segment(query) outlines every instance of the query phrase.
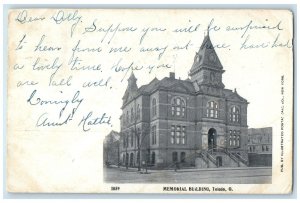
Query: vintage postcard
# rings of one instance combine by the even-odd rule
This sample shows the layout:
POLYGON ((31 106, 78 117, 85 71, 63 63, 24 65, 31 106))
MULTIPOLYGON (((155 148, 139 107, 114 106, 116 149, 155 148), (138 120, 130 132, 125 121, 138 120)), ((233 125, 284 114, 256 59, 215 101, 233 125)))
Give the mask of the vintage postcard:
POLYGON ((293 14, 290 10, 227 9, 221 10, 199 9, 11 9, 8 16, 8 43, 7 92, 8 98, 7 135, 7 192, 49 193, 118 193, 205 194, 287 194, 292 192, 293 186, 293 45, 293 14))

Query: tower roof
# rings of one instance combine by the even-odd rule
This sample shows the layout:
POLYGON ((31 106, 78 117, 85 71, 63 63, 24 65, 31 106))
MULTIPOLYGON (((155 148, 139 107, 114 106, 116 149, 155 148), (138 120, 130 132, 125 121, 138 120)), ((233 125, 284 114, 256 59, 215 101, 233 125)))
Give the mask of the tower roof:
POLYGON ((209 35, 206 35, 199 50, 196 54, 195 57, 194 62, 190 71, 190 75, 192 75, 197 72, 202 68, 206 68, 218 70, 223 70, 223 67, 217 55, 213 45, 210 39, 209 35))
POLYGON ((129 76, 128 81, 136 81, 137 80, 132 70, 130 77, 129 76))
POLYGON ((137 80, 132 70, 130 77, 128 79, 128 84, 125 92, 122 98, 124 103, 134 97, 135 94, 137 93, 138 87, 136 82, 137 80))

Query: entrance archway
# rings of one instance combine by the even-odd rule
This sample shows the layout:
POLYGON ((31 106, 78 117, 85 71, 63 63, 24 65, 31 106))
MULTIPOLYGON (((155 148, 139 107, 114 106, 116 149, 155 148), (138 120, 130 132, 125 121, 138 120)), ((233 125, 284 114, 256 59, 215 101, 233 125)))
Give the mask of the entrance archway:
POLYGON ((210 128, 212 129, 209 129, 208 134, 208 149, 211 149, 216 148, 216 144, 217 144, 216 142, 217 132, 214 128, 210 128))

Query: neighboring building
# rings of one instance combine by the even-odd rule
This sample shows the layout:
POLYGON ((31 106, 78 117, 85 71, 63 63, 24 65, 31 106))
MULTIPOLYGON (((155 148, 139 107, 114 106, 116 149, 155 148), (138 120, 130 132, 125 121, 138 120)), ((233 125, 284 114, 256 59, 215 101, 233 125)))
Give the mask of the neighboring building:
POLYGON ((248 129, 248 150, 249 162, 249 166, 272 166, 272 130, 271 126, 266 128, 252 128, 248 129))
POLYGON ((123 97, 122 113, 121 120, 121 147, 120 151, 122 164, 134 167, 139 166, 142 162, 156 168, 167 168, 174 167, 175 163, 179 163, 180 167, 190 166, 205 167, 229 167, 246 166, 248 163, 247 147, 248 143, 247 137, 248 133, 247 120, 247 100, 240 96, 236 90, 232 90, 226 89, 222 81, 223 67, 212 45, 209 35, 207 35, 204 40, 199 50, 194 57, 194 61, 189 73, 190 79, 182 80, 176 79, 174 73, 170 73, 170 77, 166 77, 161 80, 154 78, 149 84, 138 87, 136 83, 137 80, 132 72, 128 80, 128 86, 123 97))
POLYGON ((119 133, 115 131, 111 131, 105 138, 103 144, 103 150, 104 164, 109 164, 118 165, 120 162, 120 135, 119 133))

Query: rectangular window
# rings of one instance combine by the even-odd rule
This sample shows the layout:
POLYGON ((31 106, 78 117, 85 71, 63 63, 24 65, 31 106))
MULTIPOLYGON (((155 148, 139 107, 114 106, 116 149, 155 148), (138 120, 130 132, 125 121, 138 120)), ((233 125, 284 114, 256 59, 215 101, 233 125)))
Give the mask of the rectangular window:
POLYGON ((180 110, 180 107, 176 107, 176 116, 180 116, 181 113, 180 112, 181 108, 180 110))
POLYGON ((176 129, 176 144, 180 144, 181 130, 181 126, 177 126, 176 129))
POLYGON ((184 126, 182 126, 182 136, 181 141, 182 139, 181 143, 184 144, 186 143, 186 127, 184 126))
POLYGON ((152 126, 152 143, 153 145, 156 144, 157 139, 156 134, 156 126, 152 126))
POLYGON ((187 135, 186 134, 186 126, 182 126, 178 125, 179 126, 172 125, 171 128, 171 138, 170 136, 171 140, 170 139, 171 143, 172 144, 186 144, 187 135))
POLYGON ((173 124, 171 127, 171 144, 174 144, 175 140, 175 127, 173 124))
POLYGON ((133 147, 134 143, 134 135, 133 137, 134 132, 132 130, 131 135, 131 147, 133 147))
POLYGON ((137 111, 136 109, 137 114, 136 117, 138 121, 140 118, 140 105, 138 103, 137 107, 137 111))
POLYGON ((153 116, 156 116, 157 109, 156 105, 154 106, 153 107, 153 116))
POLYGON ((172 106, 172 116, 176 115, 175 114, 175 108, 176 107, 172 106))
POLYGON ((185 107, 182 107, 182 115, 184 118, 185 114, 185 107))
POLYGON ((132 123, 134 119, 134 115, 133 108, 131 108, 131 121, 132 123))
MULTIPOLYGON (((236 146, 236 136, 235 135, 233 136, 233 146, 236 146)), ((235 133, 234 133, 235 134, 235 133)))
POLYGON ((210 116, 209 117, 213 118, 214 116, 214 110, 212 109, 210 109, 210 116))

